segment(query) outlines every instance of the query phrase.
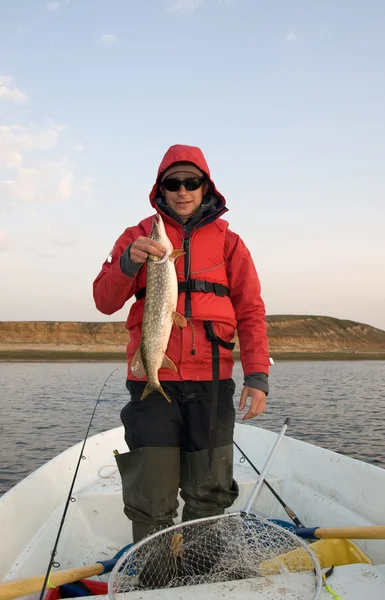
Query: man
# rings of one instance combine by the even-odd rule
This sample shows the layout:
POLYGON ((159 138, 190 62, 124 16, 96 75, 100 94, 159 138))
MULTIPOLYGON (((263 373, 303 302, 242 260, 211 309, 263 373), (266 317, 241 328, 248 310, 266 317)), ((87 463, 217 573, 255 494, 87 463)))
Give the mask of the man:
POLYGON ((150 195, 151 206, 162 216, 168 236, 174 248, 184 249, 185 254, 176 261, 179 290, 177 311, 185 316, 188 325, 182 329, 173 326, 166 354, 177 366, 177 373, 163 368, 158 373, 163 388, 173 402, 169 403, 156 391, 140 402, 146 381, 136 379, 130 369, 130 361, 140 342, 146 290, 146 263, 149 253, 163 257, 166 248, 149 237, 153 217, 142 220, 137 226, 127 228, 119 238, 94 283, 94 297, 97 308, 106 315, 118 311, 135 293, 136 301, 130 310, 126 326, 131 336, 127 347, 128 365, 127 387, 132 399, 123 409, 121 415, 130 452, 116 456, 122 479, 125 514, 132 520, 134 542, 138 541, 157 527, 171 525, 176 514, 178 487, 184 502, 182 520, 188 520, 220 514, 233 503, 238 494, 236 483, 233 479, 233 434, 235 415, 233 400, 235 385, 232 379, 233 359, 231 342, 237 329, 245 380, 239 407, 242 412, 249 397, 250 406, 243 419, 247 420, 263 412, 266 405, 269 360, 264 305, 260 292, 260 283, 250 254, 240 237, 228 229, 228 224, 220 218, 227 210, 225 199, 216 188, 203 154, 199 148, 185 145, 174 145, 167 151, 160 165, 157 178, 150 195))

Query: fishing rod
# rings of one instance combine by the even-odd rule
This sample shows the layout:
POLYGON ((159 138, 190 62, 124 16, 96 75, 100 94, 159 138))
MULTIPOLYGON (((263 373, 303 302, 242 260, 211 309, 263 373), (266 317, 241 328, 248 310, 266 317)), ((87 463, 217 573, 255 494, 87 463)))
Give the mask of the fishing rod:
MULTIPOLYGON (((290 517, 297 527, 305 527, 298 517, 296 515, 292 509, 288 506, 286 504, 283 500, 269 483, 268 483, 265 478, 264 482, 265 484, 285 510, 286 514, 290 517)), ((259 470, 255 466, 247 455, 243 451, 235 441, 234 439, 233 442, 236 447, 242 455, 243 459, 241 458, 242 463, 246 459, 247 461, 257 474, 260 475, 259 470)))
POLYGON ((54 559, 56 554, 59 541, 69 505, 72 499, 72 493, 78 472, 81 460, 85 458, 83 454, 85 446, 95 413, 100 399, 104 389, 106 386, 109 379, 118 369, 116 368, 107 377, 101 389, 93 410, 82 446, 75 471, 66 502, 55 543, 51 555, 40 596, 38 600, 43 600, 44 594, 49 583, 49 580, 52 568, 55 564, 54 559))

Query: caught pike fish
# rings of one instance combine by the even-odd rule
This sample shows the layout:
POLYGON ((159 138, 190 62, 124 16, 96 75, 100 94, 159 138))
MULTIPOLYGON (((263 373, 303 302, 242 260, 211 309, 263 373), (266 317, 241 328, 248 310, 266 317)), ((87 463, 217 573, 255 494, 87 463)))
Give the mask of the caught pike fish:
POLYGON ((154 255, 149 255, 147 261, 147 270, 146 293, 141 342, 132 359, 130 365, 132 373, 139 378, 147 377, 148 381, 142 395, 141 400, 154 391, 159 391, 170 403, 171 400, 162 388, 158 376, 159 368, 167 368, 177 372, 177 368, 171 359, 165 353, 167 348, 173 323, 181 327, 187 326, 187 322, 184 316, 176 312, 178 296, 178 287, 177 276, 174 261, 180 256, 184 254, 184 250, 174 250, 165 230, 164 224, 160 215, 156 215, 153 220, 152 230, 149 237, 163 245, 167 249, 162 259, 154 255))

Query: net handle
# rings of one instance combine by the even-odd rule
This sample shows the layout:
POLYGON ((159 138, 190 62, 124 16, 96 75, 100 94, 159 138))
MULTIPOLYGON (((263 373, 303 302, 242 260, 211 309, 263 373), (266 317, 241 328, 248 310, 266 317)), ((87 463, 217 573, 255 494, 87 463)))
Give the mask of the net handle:
POLYGON ((285 421, 274 444, 266 461, 261 471, 258 479, 242 512, 249 515, 252 505, 256 499, 260 491, 262 486, 268 470, 274 457, 283 438, 290 423, 291 418, 287 417, 285 421))

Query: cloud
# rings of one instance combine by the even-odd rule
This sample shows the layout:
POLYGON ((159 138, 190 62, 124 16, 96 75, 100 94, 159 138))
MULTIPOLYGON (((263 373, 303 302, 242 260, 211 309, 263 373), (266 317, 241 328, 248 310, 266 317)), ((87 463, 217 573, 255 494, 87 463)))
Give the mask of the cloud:
POLYGON ((179 13, 192 12, 198 8, 199 6, 203 4, 203 0, 173 0, 168 8, 168 12, 174 12, 179 13))
POLYGON ((51 1, 47 2, 45 6, 46 10, 51 11, 56 11, 59 9, 60 3, 58 0, 54 1, 51 1))
POLYGON ((15 170, 12 178, 0 180, 0 189, 4 197, 21 202, 49 202, 53 203, 66 200, 72 197, 74 192, 74 174, 64 161, 50 162, 38 166, 26 168, 22 167, 15 170))
POLYGON ((92 188, 92 185, 93 181, 90 177, 86 177, 82 183, 80 185, 80 191, 86 194, 91 192, 92 188))
POLYGON ((59 10, 60 6, 65 3, 69 3, 71 1, 69 0, 51 0, 45 3, 45 9, 50 12, 54 12, 59 10))
POLYGON ((79 152, 83 152, 86 148, 86 146, 81 142, 75 142, 72 147, 74 151, 79 152))
POLYGON ((57 145, 59 133, 67 128, 64 126, 53 123, 50 125, 40 129, 35 126, 5 125, 0 126, 0 164, 8 168, 15 168, 19 166, 23 163, 25 153, 34 150, 46 150, 54 148, 57 145))
POLYGON ((0 75, 0 100, 10 101, 19 104, 25 102, 28 98, 26 94, 18 88, 13 86, 13 80, 11 76, 0 75))
POLYGON ((287 34, 286 39, 287 43, 294 43, 298 41, 297 38, 297 37, 294 31, 291 31, 287 34))
POLYGON ((113 34, 102 34, 100 38, 101 43, 108 45, 112 45, 116 43, 117 39, 117 36, 113 34))
MULTIPOLYGON (((167 12, 180 14, 185 13, 190 13, 194 11, 200 7, 206 0, 169 0, 168 3, 167 12)), ((215 2, 216 4, 221 5, 230 6, 234 0, 211 0, 211 2, 215 2)))
POLYGON ((53 202, 64 201, 72 197, 75 192, 86 193, 91 192, 91 180, 86 178, 82 181, 75 182, 74 174, 65 158, 56 161, 51 159, 49 151, 57 148, 60 140, 60 135, 67 127, 52 123, 47 126, 39 128, 34 125, 29 126, 11 125, 0 126, 0 166, 10 174, 0 180, 0 196, 9 200, 24 202, 53 202))
MULTIPOLYGON (((66 156, 67 152, 75 152, 76 143, 61 134, 67 130, 66 126, 51 121, 43 125, 29 124, 6 124, 0 125, 0 201, 6 205, 8 201, 27 203, 52 202, 59 202, 68 200, 76 194, 85 194, 91 191, 91 180, 84 177, 79 179, 75 178, 74 172, 66 156)), ((13 94, 21 92, 12 86, 11 78, 1 79, 13 94)), ((83 149, 78 144, 77 151, 83 149)))

